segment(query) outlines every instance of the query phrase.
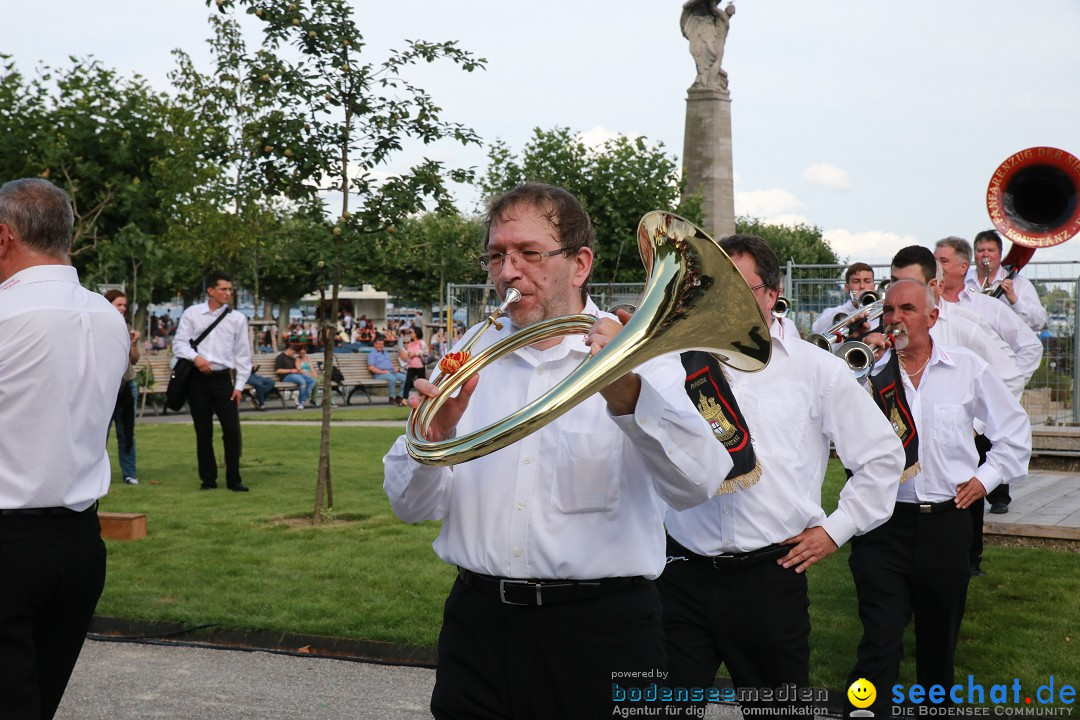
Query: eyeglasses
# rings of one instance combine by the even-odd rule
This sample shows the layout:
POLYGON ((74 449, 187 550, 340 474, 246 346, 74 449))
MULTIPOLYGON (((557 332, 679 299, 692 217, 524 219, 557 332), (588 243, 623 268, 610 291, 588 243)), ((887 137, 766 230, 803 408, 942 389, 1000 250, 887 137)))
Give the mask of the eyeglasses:
POLYGON ((568 252, 567 248, 561 248, 546 252, 534 250, 520 250, 507 253, 498 252, 480 255, 479 260, 481 268, 485 270, 497 270, 501 268, 506 258, 509 256, 514 267, 528 266, 538 264, 545 258, 568 252))
POLYGON ((750 290, 753 292, 758 290, 759 289, 767 287, 767 283, 760 283, 760 284, 750 287, 750 290))

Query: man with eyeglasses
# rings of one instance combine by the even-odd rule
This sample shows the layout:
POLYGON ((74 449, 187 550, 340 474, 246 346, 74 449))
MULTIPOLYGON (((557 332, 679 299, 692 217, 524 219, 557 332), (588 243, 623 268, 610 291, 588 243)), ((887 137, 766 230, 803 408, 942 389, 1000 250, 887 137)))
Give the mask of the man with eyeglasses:
POLYGON ((241 480, 239 466, 241 450, 241 435, 238 409, 252 365, 246 316, 239 312, 231 312, 233 289, 231 278, 223 272, 214 272, 207 279, 208 301, 187 308, 181 317, 173 345, 174 356, 194 362, 195 370, 189 375, 188 402, 196 433, 198 470, 202 490, 217 489, 218 468, 213 447, 213 417, 215 413, 221 423, 225 458, 227 488, 234 492, 246 492, 250 489, 241 480), (220 322, 194 348, 193 343, 220 317, 220 322))
POLYGON ((0 716, 6 718, 53 718, 74 667, 106 578, 106 550, 100 536, 97 500, 108 492, 111 472, 106 448, 107 428, 129 360, 130 342, 124 318, 105 298, 82 287, 69 259, 74 215, 67 194, 43 178, 13 180, 0 187, 0 494, 0 716))
MULTIPOLYGON (((733 464, 683 390, 684 373, 677 353, 646 362, 538 431, 501 450, 452 467, 429 467, 411 460, 401 437, 385 458, 385 489, 395 512, 403 521, 441 520, 443 525, 433 548, 444 561, 460 569, 446 604, 431 709, 435 717, 592 718, 610 716, 618 696, 616 685, 659 683, 666 672, 658 592, 653 582, 664 566, 663 508, 687 508, 709 499, 733 464)), ((429 441, 480 430, 548 392, 619 331, 629 315, 601 313, 585 289, 593 262, 594 231, 587 213, 569 192, 549 185, 525 184, 496 199, 489 210, 481 260, 501 298, 513 287, 521 294, 501 330, 489 329, 474 346, 477 352, 515 331, 554 317, 583 312, 599 317, 590 334, 550 339, 507 355, 464 384, 457 398, 448 401, 428 428, 429 441)), ((439 390, 427 380, 416 380, 417 392, 432 398, 439 390)))

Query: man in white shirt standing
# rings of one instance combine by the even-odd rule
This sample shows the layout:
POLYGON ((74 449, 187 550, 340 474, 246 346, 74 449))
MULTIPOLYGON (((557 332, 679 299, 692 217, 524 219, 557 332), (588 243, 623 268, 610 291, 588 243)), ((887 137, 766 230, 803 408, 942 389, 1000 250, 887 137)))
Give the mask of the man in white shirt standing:
POLYGON ((981 293, 984 288, 1000 286, 1002 292, 999 299, 1015 312, 1036 334, 1046 326, 1047 314, 1032 283, 1024 276, 1015 273, 1011 279, 1002 265, 1002 240, 995 230, 987 230, 977 234, 973 242, 975 259, 974 265, 966 272, 966 285, 974 292, 981 293))
POLYGON ((74 216, 67 194, 43 179, 21 179, 0 186, 0 506, 0 712, 6 718, 53 718, 77 659, 105 580, 106 555, 97 514, 97 500, 108 492, 111 466, 106 451, 107 428, 128 362, 129 336, 123 318, 104 297, 80 287, 77 271, 68 264, 74 216))
POLYGON ((858 262, 848 267, 845 273, 845 281, 843 289, 847 299, 841 305, 824 309, 813 322, 811 329, 813 333, 823 334, 827 330, 835 325, 837 321, 852 314, 858 309, 856 303, 862 294, 876 288, 873 269, 869 264, 858 262))
MULTIPOLYGON (((891 426, 840 358, 792 335, 771 314, 780 289, 779 265, 772 249, 758 236, 734 235, 720 242, 752 289, 771 328, 772 357, 765 369, 753 374, 728 369, 731 389, 744 416, 762 473, 757 483, 728 488, 705 504, 690 509, 672 508, 667 512, 668 564, 660 580, 669 668, 668 686, 676 691, 711 687, 721 663, 725 664, 736 688, 808 687, 810 630, 806 570, 857 534, 866 532, 888 520, 904 463, 903 449, 891 426), (846 467, 853 473, 841 492, 838 508, 828 517, 821 506, 820 494, 832 442, 846 467)), ((696 716, 700 708, 683 707, 685 717, 696 716)))
MULTIPOLYGON (((684 373, 677 353, 646 362, 541 429, 503 449, 452 467, 423 466, 409 457, 403 436, 385 457, 384 488, 397 515, 404 521, 442 520, 442 529, 433 546, 439 557, 459 570, 445 607, 432 709, 434 717, 565 718, 589 720, 611 716, 620 686, 662 683, 666 672, 659 596, 653 580, 664 568, 664 506, 684 508, 703 502, 715 493, 733 463, 683 390, 684 373)), ((599 311, 585 290, 593 261, 594 230, 586 212, 571 194, 554 186, 528 183, 498 197, 489 208, 482 261, 501 298, 512 287, 521 293, 500 330, 490 329, 477 341, 476 352, 515 331, 549 318, 581 312, 599 317, 590 334, 550 339, 507 355, 464 384, 457 398, 446 403, 428 429, 427 438, 435 441, 481 429, 548 392, 621 329, 621 321, 599 311)), ((436 396, 439 388, 420 378, 414 387, 423 395, 436 396)))
POLYGON ((241 449, 241 435, 238 409, 252 365, 246 317, 240 312, 231 312, 233 289, 231 278, 224 273, 214 272, 207 279, 208 302, 191 306, 183 311, 173 343, 174 356, 194 362, 195 370, 189 374, 188 403, 197 438, 198 471, 202 490, 217 489, 218 468, 213 445, 213 414, 217 415, 222 427, 227 488, 235 492, 246 492, 250 489, 242 483, 239 468, 241 449), (197 349, 192 345, 224 312, 225 316, 197 345, 197 349))
POLYGON ((930 331, 939 316, 932 293, 926 285, 909 279, 891 283, 884 303, 884 327, 895 335, 894 350, 899 356, 899 375, 914 426, 913 442, 917 443, 918 473, 901 485, 890 521, 854 541, 849 561, 859 599, 859 611, 864 630, 848 684, 865 677, 879 690, 872 710, 878 718, 890 716, 890 689, 897 681, 905 626, 914 614, 917 682, 925 688, 953 686, 955 649, 964 612, 970 576, 968 554, 973 523, 966 509, 1004 480, 1025 476, 1030 455, 1030 428, 1027 415, 1003 383, 977 355, 963 348, 938 344, 931 339, 930 331), (985 423, 985 435, 994 443, 981 467, 972 438, 975 422, 985 423))

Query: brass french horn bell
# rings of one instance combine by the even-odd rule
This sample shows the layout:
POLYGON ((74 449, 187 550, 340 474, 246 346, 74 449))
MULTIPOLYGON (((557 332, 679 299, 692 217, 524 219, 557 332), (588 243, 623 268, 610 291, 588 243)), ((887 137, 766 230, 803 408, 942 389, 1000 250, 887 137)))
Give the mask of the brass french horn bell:
MULTIPOLYGON (((590 315, 568 315, 538 322, 481 349, 452 374, 441 373, 431 379, 441 390, 436 398, 426 398, 411 413, 405 433, 408 454, 425 465, 450 465, 465 462, 508 446, 553 421, 623 375, 647 361, 664 354, 694 349, 713 353, 721 363, 749 373, 764 368, 771 356, 770 329, 747 282, 718 243, 691 222, 667 212, 653 211, 641 218, 637 233, 639 252, 648 274, 634 315, 610 342, 595 355, 587 356, 578 367, 546 394, 489 426, 441 442, 424 439, 429 425, 447 399, 469 379, 495 360, 524 347, 562 335, 588 333, 596 319, 590 315)), ((498 321, 494 312, 487 325, 498 321)))

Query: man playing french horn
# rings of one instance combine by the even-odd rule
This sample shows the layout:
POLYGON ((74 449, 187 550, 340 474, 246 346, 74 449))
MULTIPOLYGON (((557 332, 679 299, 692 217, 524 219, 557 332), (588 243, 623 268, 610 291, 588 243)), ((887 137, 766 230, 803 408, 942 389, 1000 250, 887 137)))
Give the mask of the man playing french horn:
MULTIPOLYGON (((384 488, 395 512, 403 521, 442 520, 442 528, 433 548, 443 561, 458 567, 458 577, 446 602, 431 709, 436 718, 597 718, 611 716, 616 684, 661 683, 666 672, 659 594, 653 581, 665 567, 663 507, 690 508, 715 494, 733 462, 682 389, 684 374, 676 353, 645 362, 539 430, 495 452, 449 467, 422 466, 408 455, 404 436, 385 457, 384 488)), ((496 199, 489 209, 482 261, 501 298, 518 291, 521 299, 510 304, 507 327, 490 330, 475 345, 480 350, 516 330, 556 316, 583 312, 599 317, 590 334, 554 338, 510 353, 467 381, 427 427, 427 440, 438 440, 484 427, 546 393, 617 334, 629 316, 601 313, 584 290, 593 262, 594 233, 587 213, 569 192, 549 185, 525 184, 496 199)), ((417 380, 417 392, 433 399, 440 391, 430 381, 417 380)))

